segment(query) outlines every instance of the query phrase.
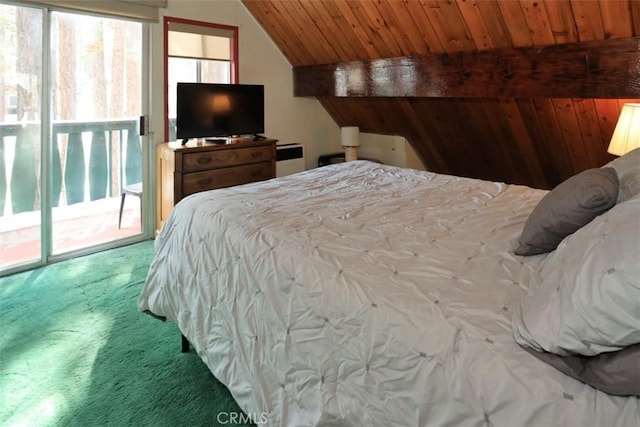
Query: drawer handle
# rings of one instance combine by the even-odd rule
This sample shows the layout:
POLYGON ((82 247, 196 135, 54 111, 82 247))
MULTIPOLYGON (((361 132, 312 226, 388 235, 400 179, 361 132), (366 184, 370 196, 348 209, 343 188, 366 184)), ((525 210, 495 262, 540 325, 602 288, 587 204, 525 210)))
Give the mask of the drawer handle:
POLYGON ((208 164, 213 160, 209 157, 199 157, 197 161, 199 164, 204 165, 208 164))
POLYGON ((251 153, 252 158, 257 159, 255 158, 259 158, 263 156, 263 153, 259 151, 255 151, 251 153))
POLYGON ((212 182, 212 178, 205 178, 198 180, 198 184, 201 186, 205 186, 211 184, 212 182))

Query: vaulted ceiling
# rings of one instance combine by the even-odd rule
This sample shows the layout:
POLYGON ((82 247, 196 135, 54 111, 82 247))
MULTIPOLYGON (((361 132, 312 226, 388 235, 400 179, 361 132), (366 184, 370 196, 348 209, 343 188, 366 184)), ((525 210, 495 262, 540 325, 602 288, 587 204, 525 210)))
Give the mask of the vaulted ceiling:
MULTIPOLYGON (((518 1, 514 0, 442 1, 406 0, 242 0, 244 4, 293 65, 295 77, 307 72, 304 90, 296 89, 299 94, 316 96, 338 125, 357 125, 365 132, 405 136, 427 168, 433 171, 549 188, 581 170, 602 165, 613 158, 605 152, 622 104, 640 97, 637 82, 640 70, 635 54, 640 44, 634 37, 640 35, 640 0, 558 0, 518 1), (595 46, 596 55, 582 54, 587 64, 585 77, 576 76, 580 90, 570 84, 575 77, 532 83, 526 79, 506 91, 487 89, 486 80, 475 80, 474 67, 491 68, 493 60, 497 68, 506 67, 508 79, 518 80, 519 70, 501 58, 536 55, 552 50, 557 67, 556 74, 570 68, 570 58, 563 59, 564 49, 554 49, 554 45, 579 46, 595 46), (400 74, 394 79, 382 80, 390 85, 387 90, 367 87, 357 93, 337 92, 323 78, 338 78, 340 69, 365 68, 374 74, 391 63, 398 67, 419 61, 420 90, 406 90, 406 80, 413 74, 400 74), (606 55, 608 42, 615 39, 629 39, 631 50, 623 54, 625 61, 613 62, 606 55), (599 71, 601 76, 615 79, 634 76, 634 82, 620 81, 614 90, 606 89, 586 90, 599 71), (464 90, 442 90, 443 81, 465 82, 464 90), (449 73, 444 79, 433 79, 432 67, 438 67, 438 74, 449 73), (532 87, 543 87, 540 97, 532 87), (317 72, 318 79, 310 78, 308 72, 317 72), (621 78, 615 72, 617 67, 623 70, 621 78)), ((545 60, 530 60, 528 77, 543 79, 551 73, 543 70, 545 60)))

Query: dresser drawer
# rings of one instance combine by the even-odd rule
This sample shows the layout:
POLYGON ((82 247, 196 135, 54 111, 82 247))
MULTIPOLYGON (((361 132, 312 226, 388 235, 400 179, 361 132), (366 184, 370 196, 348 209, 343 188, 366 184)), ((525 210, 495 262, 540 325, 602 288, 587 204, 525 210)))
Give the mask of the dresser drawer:
POLYGON ((188 153, 183 154, 182 159, 182 171, 187 172, 213 169, 221 167, 225 167, 270 161, 273 156, 273 147, 269 146, 260 146, 256 147, 235 148, 188 153))
POLYGON ((265 162, 220 169, 186 173, 182 174, 182 189, 183 197, 197 192, 221 188, 269 179, 273 177, 273 167, 270 161, 265 162))

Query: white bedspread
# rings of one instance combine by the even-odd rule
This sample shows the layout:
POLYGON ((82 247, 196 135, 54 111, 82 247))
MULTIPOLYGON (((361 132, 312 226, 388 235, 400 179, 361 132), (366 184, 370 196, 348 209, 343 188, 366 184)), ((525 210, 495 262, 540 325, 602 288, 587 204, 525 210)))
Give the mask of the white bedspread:
POLYGON ((360 161, 333 165, 261 183, 195 194, 178 204, 156 240, 156 254, 139 302, 139 308, 174 320, 216 377, 226 384, 241 407, 258 421, 267 417, 270 425, 419 426, 427 425, 478 426, 640 426, 640 404, 637 398, 612 397, 568 377, 519 348, 511 334, 511 317, 514 304, 546 258, 542 256, 524 258, 513 255, 514 243, 530 211, 545 192, 522 187, 409 170, 360 161))

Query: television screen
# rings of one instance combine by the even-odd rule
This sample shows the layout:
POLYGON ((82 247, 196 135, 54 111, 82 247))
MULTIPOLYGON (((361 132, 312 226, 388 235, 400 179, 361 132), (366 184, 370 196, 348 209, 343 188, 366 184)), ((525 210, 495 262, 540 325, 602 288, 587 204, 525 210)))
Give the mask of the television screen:
POLYGON ((176 138, 185 140, 191 138, 223 137, 247 135, 256 135, 264 132, 264 85, 197 83, 177 83, 176 138))

